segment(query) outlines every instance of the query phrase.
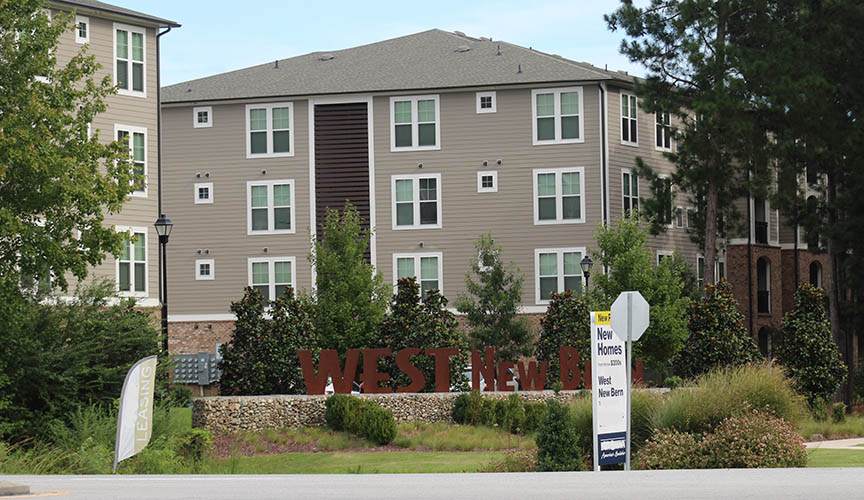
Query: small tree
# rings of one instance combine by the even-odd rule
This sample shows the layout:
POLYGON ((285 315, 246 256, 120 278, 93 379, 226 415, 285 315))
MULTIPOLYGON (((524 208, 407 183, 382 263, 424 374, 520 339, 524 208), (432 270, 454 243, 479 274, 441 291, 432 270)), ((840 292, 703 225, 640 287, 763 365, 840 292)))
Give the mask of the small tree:
POLYGON ((494 244, 491 234, 480 236, 475 244, 478 257, 471 259, 470 268, 466 275, 466 287, 471 296, 459 295, 455 301, 457 310, 466 315, 470 329, 469 339, 471 346, 480 349, 491 346, 496 348, 496 359, 515 360, 520 356, 530 355, 532 350, 533 332, 527 319, 519 316, 523 277, 511 262, 510 266, 505 267, 500 257, 501 247, 494 244))
POLYGON ((547 416, 540 427, 536 438, 538 449, 537 455, 538 469, 542 471, 576 471, 585 469, 582 459, 583 451, 579 446, 579 436, 574 419, 569 407, 563 405, 556 400, 552 399, 547 402, 548 408, 547 416))
MULTIPOLYGON (((414 278, 403 278, 398 281, 398 288, 391 305, 390 313, 381 324, 379 341, 383 347, 388 347, 392 349, 394 357, 384 358, 380 361, 383 371, 391 374, 390 385, 393 389, 410 384, 409 377, 398 368, 395 361, 395 356, 398 351, 405 348, 421 348, 454 347, 459 349, 459 354, 450 359, 449 370, 451 385, 455 385, 461 390, 466 390, 468 386, 464 373, 468 363, 468 355, 464 348, 465 341, 458 329, 458 323, 453 313, 446 309, 447 299, 436 290, 429 290, 425 298, 421 303, 418 284, 414 278)), ((411 361, 423 374, 427 381, 421 392, 435 392, 435 363, 434 359, 421 353, 411 357, 411 361)))
POLYGON ((370 231, 363 228, 361 216, 352 204, 346 203, 344 211, 328 210, 320 240, 313 241, 313 251, 309 257, 317 276, 315 323, 322 342, 322 348, 337 349, 343 358, 347 349, 369 347, 374 344, 379 325, 384 317, 389 299, 392 291, 365 256, 369 245, 370 231))
POLYGON ((802 281, 795 294, 795 308, 785 316, 781 326, 783 335, 782 340, 776 351, 778 362, 784 366, 794 380, 799 391, 806 396, 811 405, 815 404, 819 401, 830 401, 846 377, 846 370, 835 343, 832 339, 829 321, 825 309, 825 296, 822 290, 802 281))
POLYGON ((226 395, 284 394, 305 394, 305 386, 297 352, 300 349, 317 349, 318 343, 308 299, 295 297, 292 288, 286 289, 285 295, 268 304, 257 290, 247 287, 241 301, 232 303, 231 309, 237 318, 231 340, 222 347, 220 391, 226 395))
POLYGON ((736 366, 760 360, 762 357, 752 339, 748 334, 743 322, 743 316, 737 309, 737 303, 732 294, 732 287, 724 278, 715 285, 706 285, 707 295, 702 299, 691 302, 689 317, 690 336, 673 363, 675 373, 683 377, 692 377, 709 371, 717 366, 736 366))
POLYGON ((584 360, 590 359, 591 346, 590 331, 590 313, 588 304, 583 297, 577 295, 570 289, 561 294, 554 293, 540 325, 540 334, 536 347, 536 354, 538 361, 549 361, 549 366, 547 372, 547 387, 551 387, 554 382, 559 380, 560 370, 559 350, 561 346, 568 346, 576 348, 584 360))

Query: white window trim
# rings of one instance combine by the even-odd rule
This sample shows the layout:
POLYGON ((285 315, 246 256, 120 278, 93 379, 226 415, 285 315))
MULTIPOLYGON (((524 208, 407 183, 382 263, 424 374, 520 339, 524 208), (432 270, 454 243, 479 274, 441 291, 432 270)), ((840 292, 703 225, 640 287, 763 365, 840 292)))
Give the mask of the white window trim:
POLYGON ((248 258, 248 280, 247 282, 249 287, 253 287, 253 263, 260 263, 264 262, 268 263, 268 278, 269 294, 270 300, 276 300, 275 291, 275 262, 291 262, 291 282, 286 284, 296 290, 296 276, 297 272, 296 263, 296 257, 292 256, 286 256, 284 257, 262 257, 248 258))
POLYGON ((391 204, 392 230, 407 230, 440 229, 443 227, 442 213, 442 190, 441 173, 434 174, 393 175, 391 175, 391 204), (420 224, 420 214, 419 181, 422 178, 436 178, 436 194, 437 224, 420 224), (412 180, 413 197, 414 221, 414 225, 397 225, 396 180, 412 180))
POLYGON ((586 220, 585 167, 564 167, 562 168, 540 169, 534 169, 532 173, 534 225, 566 224, 571 224, 584 223, 586 220), (539 218, 539 203, 537 178, 538 174, 547 174, 552 173, 556 174, 556 220, 545 220, 541 221, 539 218), (560 181, 562 173, 570 173, 577 172, 580 174, 580 212, 581 218, 563 220, 563 189, 560 181))
POLYGON ((247 181, 247 235, 296 234, 296 213, 298 204, 295 195, 295 187, 293 179, 281 179, 283 180, 261 181, 247 181), (273 185, 284 185, 286 184, 290 186, 291 210, 291 229, 272 229, 275 225, 273 190, 273 185), (267 186, 268 208, 268 230, 252 230, 252 186, 267 186))
MULTIPOLYGON (((697 252, 696 259, 696 266, 694 270, 697 286, 700 288, 700 292, 704 287, 705 283, 705 279, 704 272, 701 278, 699 276, 699 265, 700 259, 703 263, 703 272, 705 268, 705 259, 703 254, 697 252)), ((715 267, 715 280, 719 280, 717 269, 715 267)))
POLYGON ((484 92, 476 92, 476 114, 497 113, 497 96, 496 91, 488 91, 484 92), (481 108, 481 97, 491 97, 491 108, 481 108))
POLYGON ((212 127, 213 117, 212 106, 206 106, 202 107, 193 107, 193 128, 208 128, 212 127), (205 123, 198 123, 198 112, 207 112, 208 121, 205 123))
POLYGON ((115 124, 113 140, 117 141, 117 135, 119 131, 124 131, 128 133, 130 138, 129 140, 130 160, 133 158, 134 153, 133 149, 134 141, 132 134, 137 133, 142 133, 144 137, 144 167, 143 171, 144 179, 143 183, 144 187, 143 191, 133 191, 128 195, 132 197, 148 198, 149 177, 148 158, 149 141, 147 128, 120 124, 115 124))
MULTIPOLYGON (((670 117, 669 134, 670 135, 669 139, 670 147, 668 148, 657 146, 657 124, 657 113, 655 112, 652 119, 653 125, 654 144, 654 148, 656 151, 671 152, 673 151, 675 142, 673 137, 674 133, 674 127, 672 127, 671 120, 672 114, 668 113, 670 117)), ((661 112, 661 114, 665 114, 665 112, 661 112)))
POLYGON ((214 198, 213 185, 212 181, 207 183, 195 183, 193 195, 195 204, 214 204, 214 198), (208 189, 209 196, 208 199, 199 199, 199 188, 204 187, 209 188, 208 189))
POLYGON ((585 118, 583 92, 583 87, 554 87, 556 88, 537 89, 533 89, 531 93, 532 127, 532 144, 536 146, 538 145, 559 144, 584 143, 584 126, 585 118), (560 94, 574 92, 578 93, 579 101, 579 138, 575 139, 562 139, 560 94), (555 139, 547 140, 537 140, 537 117, 536 96, 539 94, 548 94, 553 93, 555 133, 555 139))
POLYGON ((692 207, 688 206, 684 208, 684 213, 685 221, 684 228, 689 229, 695 227, 693 223, 696 215, 696 210, 692 207), (694 213, 692 217, 688 214, 691 212, 694 213))
POLYGON ((659 174, 656 176, 664 181, 664 183, 669 180, 670 192, 670 218, 668 224, 660 224, 668 229, 672 229, 675 224, 675 212, 677 193, 674 186, 671 182, 669 174, 659 174))
POLYGON ((112 53, 113 57, 112 66, 113 69, 112 74, 113 83, 115 87, 118 85, 117 76, 117 29, 129 32, 128 44, 129 56, 127 59, 129 75, 128 73, 129 89, 123 89, 117 88, 118 94, 122 95, 147 98, 147 82, 148 74, 147 69, 148 65, 147 60, 147 32, 145 28, 119 23, 113 23, 112 36, 112 53), (143 66, 143 91, 132 91, 132 76, 131 35, 133 32, 142 34, 143 66))
POLYGON ((392 253, 393 283, 394 291, 398 290, 398 259, 403 258, 414 258, 415 277, 422 297, 422 287, 421 278, 419 274, 421 270, 420 266, 421 258, 428 257, 436 257, 438 265, 438 289, 442 296, 444 295, 443 278, 443 252, 423 252, 419 253, 392 253))
POLYGON ((440 101, 438 93, 430 95, 416 95, 394 96, 390 97, 390 152, 412 151, 441 150, 441 142, 440 138, 441 128, 440 101), (417 108, 419 100, 434 100, 435 106, 435 138, 436 144, 433 146, 419 146, 419 114, 417 108), (395 102, 411 101, 412 119, 412 146, 396 147, 395 119, 395 102))
POLYGON ((639 188, 639 179, 637 175, 631 169, 621 168, 621 180, 622 210, 622 215, 625 215, 626 213, 625 199, 629 197, 631 200, 631 210, 632 208, 632 198, 636 198, 637 202, 637 212, 641 207, 641 198, 638 193, 634 196, 632 193, 632 179, 635 175, 637 179, 637 188, 639 188), (625 181, 624 176, 629 175, 631 179, 631 195, 625 195, 624 192, 625 181))
POLYGON ((674 256, 674 251, 670 250, 657 250, 656 253, 655 260, 655 264, 659 266, 661 259, 661 257, 670 257, 674 256))
POLYGON ((215 263, 214 259, 197 259, 195 262, 195 280, 215 280, 215 263), (209 264, 210 268, 210 275, 204 275, 200 274, 200 266, 203 264, 209 264))
MULTIPOLYGON (((85 16, 77 15, 75 17, 75 27, 74 27, 76 43, 80 44, 89 43, 91 28, 89 17, 85 16), (83 22, 86 26, 86 37, 80 37, 79 26, 83 22)), ((116 51, 116 44, 115 49, 116 51)))
POLYGON ((245 108, 246 154, 246 159, 261 158, 294 157, 296 146, 294 139, 295 126, 293 102, 281 102, 279 103, 255 104, 247 104, 245 108), (272 135, 273 129, 272 108, 289 108, 289 152, 274 153, 272 135), (260 153, 252 154, 251 149, 250 111, 253 109, 266 109, 266 117, 267 153, 260 153))
MULTIPOLYGON (((639 129, 639 110, 638 99, 634 94, 626 93, 621 92, 621 97, 627 97, 628 99, 632 97, 636 98, 636 118, 624 117, 621 108, 621 104, 619 99, 619 115, 623 118, 627 118, 629 122, 629 120, 635 120, 636 122, 637 133, 636 134, 636 141, 625 141, 623 138, 623 124, 619 123, 622 128, 621 132, 620 143, 623 145, 631 147, 638 147, 639 145, 638 139, 640 134, 639 129)), ((629 105, 629 99, 628 101, 628 107, 629 105)))
POLYGON ((115 231, 129 234, 130 239, 136 233, 143 233, 145 240, 145 258, 144 262, 145 268, 145 284, 143 293, 134 291, 135 286, 134 277, 134 247, 130 247, 130 254, 132 266, 130 270, 130 291, 126 292, 119 290, 119 275, 120 257, 115 258, 115 271, 114 275, 115 287, 119 296, 126 297, 149 297, 149 260, 150 244, 148 231, 148 227, 128 226, 115 226, 115 231))
POLYGON ((673 221, 675 228, 682 229, 686 228, 686 214, 684 206, 676 206, 673 210, 673 221), (681 214, 681 224, 678 224, 678 216, 679 210, 681 214))
POLYGON ((498 171, 477 171, 477 193, 498 192, 498 171), (490 188, 482 186, 482 178, 485 176, 492 176, 493 180, 493 187, 490 188))
MULTIPOLYGON (((539 258, 540 254, 555 253, 557 254, 558 265, 557 266, 558 272, 557 276, 558 280, 557 290, 563 290, 565 276, 564 272, 563 253, 580 252, 584 259, 587 251, 586 247, 568 247, 566 248, 537 248, 534 252, 535 269, 534 273, 535 281, 535 303, 538 305, 548 305, 551 300, 541 300, 540 277, 540 263, 539 258)), ((584 288, 584 275, 579 265, 579 271, 580 283, 584 288)))

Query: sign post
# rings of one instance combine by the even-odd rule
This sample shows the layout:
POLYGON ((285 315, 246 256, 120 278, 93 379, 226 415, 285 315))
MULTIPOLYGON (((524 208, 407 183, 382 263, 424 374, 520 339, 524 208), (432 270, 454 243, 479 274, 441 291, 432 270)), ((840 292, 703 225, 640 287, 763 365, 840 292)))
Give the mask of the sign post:
POLYGON ((626 453, 625 470, 630 470, 631 446, 631 419, 632 365, 632 342, 640 338, 649 325, 649 305, 639 291, 625 291, 620 294, 611 307, 611 315, 610 322, 612 329, 620 339, 626 341, 626 375, 627 381, 626 404, 626 453))
POLYGON ((628 375, 625 366, 624 342, 613 333, 610 321, 610 311, 591 312, 591 377, 592 397, 594 470, 599 470, 600 466, 625 462, 628 444, 627 435, 628 431, 627 404, 629 400, 629 387, 625 379, 628 375))

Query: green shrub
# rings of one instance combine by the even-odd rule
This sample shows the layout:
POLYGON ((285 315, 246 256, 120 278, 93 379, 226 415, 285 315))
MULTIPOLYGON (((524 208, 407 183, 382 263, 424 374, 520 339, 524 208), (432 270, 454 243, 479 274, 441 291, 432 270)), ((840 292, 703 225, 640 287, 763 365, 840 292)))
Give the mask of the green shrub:
POLYGON ((828 420, 829 416, 828 410, 828 406, 826 401, 819 398, 818 400, 811 402, 809 408, 810 408, 810 412, 814 420, 818 422, 824 422, 828 420))
POLYGON ((537 470, 536 450, 505 450, 503 457, 499 459, 494 460, 485 467, 479 470, 479 472, 533 472, 537 470))
POLYGON ((704 461, 704 468, 756 468, 807 467, 807 455, 803 440, 791 424, 773 415, 755 410, 724 420, 713 433, 706 435, 702 442, 704 461))
POLYGON ((853 398, 855 403, 864 403, 864 360, 859 360, 858 368, 856 370, 854 374, 853 383, 853 398))
MULTIPOLYGON (((631 402, 631 446, 633 450, 637 450, 653 432, 652 421, 653 415, 663 403, 663 396, 655 391, 639 390, 633 390, 631 402)), ((586 451, 586 455, 593 460, 593 409, 591 396, 586 394, 586 397, 578 397, 571 401, 570 406, 578 434, 580 438, 579 444, 582 449, 586 451)))
POLYGON ((701 444, 696 435, 675 430, 659 432, 652 437, 637 451, 632 455, 632 468, 637 469, 693 469, 702 468, 701 444))
POLYGON ((846 419, 846 407, 845 403, 837 402, 832 405, 831 409, 832 421, 836 423, 843 423, 846 419))
POLYGON ((176 437, 177 443, 176 447, 177 453, 185 459, 194 463, 198 464, 212 452, 213 443, 211 433, 204 429, 190 429, 184 433, 176 437))
POLYGON ((396 424, 391 411, 382 408, 370 401, 347 395, 339 394, 334 394, 326 400, 325 420, 329 428, 339 431, 346 431, 355 435, 364 437, 380 445, 390 444, 396 436, 396 424))
POLYGON ((391 443, 396 436, 397 432, 396 424, 391 411, 370 403, 371 404, 362 406, 360 413, 360 426, 362 430, 362 436, 379 445, 385 445, 391 443))
POLYGON ((576 471, 584 469, 583 452, 579 445, 580 438, 573 417, 569 408, 560 404, 557 400, 552 399, 547 402, 548 406, 548 413, 546 418, 538 431, 536 440, 538 446, 537 463, 539 471, 576 471))
POLYGON ((671 376, 664 379, 663 386, 670 389, 675 389, 680 387, 683 385, 683 381, 681 377, 675 376, 671 376))
POLYGON ((455 399, 452 415, 455 422, 468 425, 492 425, 495 421, 495 402, 488 398, 484 398, 479 391, 472 391, 469 393, 462 393, 455 399))
POLYGON ((524 419, 522 425, 522 433, 529 433, 538 430, 544 419, 546 418, 548 407, 545 403, 535 402, 528 402, 524 404, 524 419))
POLYGON ((519 433, 521 430, 525 416, 524 405, 521 398, 518 394, 513 393, 505 400, 498 400, 496 411, 496 424, 502 429, 514 434, 519 433))
POLYGON ((346 430, 346 423, 348 420, 348 406, 349 396, 344 394, 333 394, 325 400, 325 421, 327 426, 337 431, 341 431, 346 430))
POLYGON ((846 377, 846 369, 836 345, 831 336, 830 324, 825 308, 825 295, 822 290, 803 281, 795 293, 795 308, 785 315, 782 323, 783 339, 776 351, 777 361, 786 367, 800 392, 804 394, 811 403, 817 400, 831 400, 846 377))
POLYGON ((590 315, 589 308, 584 298, 570 289, 561 294, 553 293, 549 304, 540 324, 540 333, 536 346, 536 355, 538 362, 547 361, 548 365, 546 382, 547 388, 560 379, 560 361, 559 351, 561 346, 574 347, 584 359, 589 359, 591 342, 590 337, 590 315))

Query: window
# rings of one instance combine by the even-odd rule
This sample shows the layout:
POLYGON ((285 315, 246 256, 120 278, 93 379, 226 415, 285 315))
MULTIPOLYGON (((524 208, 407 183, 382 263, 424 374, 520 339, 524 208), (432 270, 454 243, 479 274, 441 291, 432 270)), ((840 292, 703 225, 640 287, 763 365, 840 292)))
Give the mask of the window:
POLYGON ((822 286, 822 267, 821 263, 817 261, 812 261, 809 267, 809 281, 811 285, 821 288, 822 286))
POLYGON ((399 96, 390 98, 391 126, 391 151, 420 150, 440 150, 440 141, 439 98, 436 94, 426 96, 399 96))
POLYGON ((247 181, 248 217, 247 221, 248 227, 248 234, 278 234, 295 233, 294 214, 292 202, 294 198, 294 180, 278 180, 274 181, 247 181))
POLYGON ((145 30, 141 28, 114 23, 115 82, 119 94, 145 97, 146 76, 145 71, 145 30))
POLYGON ((495 113, 497 109, 497 100, 495 91, 488 92, 477 92, 476 97, 477 102, 476 109, 476 113, 495 113))
POLYGON ((623 207, 623 212, 625 216, 629 216, 632 211, 638 212, 639 206, 639 187, 638 176, 631 171, 627 170, 622 171, 622 185, 623 207))
POLYGON ((130 151, 130 156, 133 173, 139 176, 143 176, 143 179, 133 183, 134 189, 131 195, 145 197, 147 196, 147 128, 122 125, 115 125, 115 130, 117 141, 127 146, 130 151))
POLYGON ((723 261, 718 261, 717 264, 717 278, 720 279, 725 279, 726 277, 726 263, 723 261))
POLYGON ((75 33, 76 43, 82 44, 89 42, 89 33, 90 27, 89 18, 84 16, 76 15, 75 20, 75 33))
POLYGON ((753 198, 754 222, 754 239, 757 244, 768 244, 769 240, 769 220, 768 205, 765 199, 759 198, 753 198))
POLYGON ((690 208, 686 208, 686 227, 689 228, 693 228, 696 226, 695 215, 696 215, 694 209, 690 208))
POLYGON ((638 130, 637 105, 636 96, 621 93, 621 130, 622 134, 621 139, 622 144, 636 146, 638 146, 638 130))
POLYGON ((757 260, 757 312, 761 314, 767 314, 771 312, 770 301, 770 262, 766 257, 762 257, 757 260))
POLYGON ((194 198, 195 204, 213 204, 213 183, 194 183, 194 198))
POLYGON ((195 280, 215 280, 215 269, 215 264, 213 259, 200 259, 195 261, 195 265, 196 269, 195 274, 195 280))
POLYGON ((585 221, 585 211, 582 180, 584 173, 584 167, 577 167, 573 168, 551 169, 534 169, 534 197, 535 201, 534 212, 535 224, 574 223, 581 223, 585 221))
POLYGON ((674 251, 664 250, 657 250, 656 253, 656 261, 657 265, 660 265, 666 258, 670 258, 674 255, 674 251))
POLYGON ((675 195, 671 179, 663 178, 660 192, 658 194, 664 201, 663 211, 658 214, 659 218, 658 222, 669 227, 673 227, 674 211, 673 207, 674 205, 675 195))
POLYGON ((773 356, 773 341, 771 329, 768 327, 761 327, 758 333, 758 346, 761 354, 766 357, 770 357, 773 356))
POLYGON ((125 241, 121 256, 116 261, 117 290, 122 296, 147 296, 147 228, 117 228, 119 231, 126 231, 130 232, 130 237, 125 241))
POLYGON ((419 175, 392 176, 392 192, 393 206, 392 210, 393 224, 393 229, 442 228, 441 211, 441 174, 417 174, 419 175))
POLYGON ((285 290, 289 287, 294 288, 294 270, 296 262, 296 257, 272 257, 268 258, 248 258, 249 286, 260 292, 265 301, 275 300, 285 294, 285 290))
POLYGON ((585 252, 585 247, 579 248, 547 249, 535 249, 535 274, 536 278, 535 295, 537 304, 546 304, 550 301, 552 293, 562 293, 567 290, 573 290, 581 293, 582 287, 582 273, 580 264, 585 252))
POLYGON ((293 148, 293 103, 278 103, 263 105, 246 105, 247 147, 247 158, 268 157, 282 157, 294 155, 293 148))
POLYGON ((497 171, 481 171, 477 173, 477 193, 490 192, 497 192, 498 190, 497 171))
POLYGON ((703 255, 697 255, 696 266, 696 270, 697 284, 700 290, 704 290, 705 280, 705 260, 703 255))
POLYGON ((429 290, 438 290, 443 293, 442 282, 443 266, 442 262, 443 258, 441 253, 419 253, 415 254, 393 254, 394 276, 394 287, 399 279, 413 277, 417 279, 421 292, 422 298, 425 298, 429 290))
POLYGON ((676 207, 674 212, 675 226, 677 228, 684 228, 684 211, 682 207, 676 207))
POLYGON ((671 142, 672 130, 670 113, 666 112, 657 112, 655 115, 655 147, 657 150, 670 151, 672 150, 671 142))
POLYGON ((533 136, 533 145, 583 142, 583 125, 581 115, 583 96, 581 87, 562 88, 532 90, 533 136))
POLYGON ((207 128, 212 127, 212 109, 211 105, 206 107, 193 107, 193 124, 194 128, 207 128))

